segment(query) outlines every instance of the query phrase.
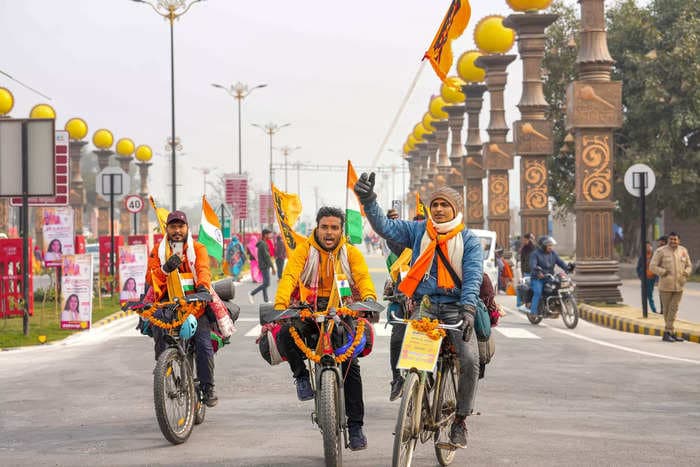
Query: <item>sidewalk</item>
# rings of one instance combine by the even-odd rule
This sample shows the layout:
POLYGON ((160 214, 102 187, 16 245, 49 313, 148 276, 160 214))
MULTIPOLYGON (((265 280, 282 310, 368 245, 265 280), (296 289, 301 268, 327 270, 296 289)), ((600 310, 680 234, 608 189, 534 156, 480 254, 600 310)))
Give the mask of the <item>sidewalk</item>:
MULTIPOLYGON (((648 318, 643 318, 641 309, 626 305, 616 305, 615 306, 580 304, 579 309, 581 318, 596 324, 616 330, 661 337, 664 331, 665 324, 663 315, 648 312, 648 318)), ((676 319, 674 326, 676 335, 690 342, 700 343, 700 323, 676 319)))

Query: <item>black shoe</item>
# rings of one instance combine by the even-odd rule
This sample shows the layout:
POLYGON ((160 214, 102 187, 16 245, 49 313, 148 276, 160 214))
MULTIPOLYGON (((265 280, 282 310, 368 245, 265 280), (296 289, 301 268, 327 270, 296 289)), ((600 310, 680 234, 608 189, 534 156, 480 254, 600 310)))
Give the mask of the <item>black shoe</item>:
POLYGON ((216 406, 218 402, 218 398, 215 392, 213 385, 207 385, 204 390, 204 396, 203 401, 207 407, 212 407, 216 406))
POLYGON ((675 334, 670 334, 670 337, 676 341, 677 342, 684 342, 684 339, 682 337, 674 335, 675 334))
POLYGON ((403 389, 404 379, 403 377, 399 375, 392 380, 390 384, 391 385, 390 400, 391 402, 397 399, 402 396, 403 389))
POLYGON ((464 419, 459 420, 456 418, 451 427, 449 438, 450 438, 450 443, 457 448, 466 448, 467 444, 467 428, 464 419))
POLYGON ((308 376, 304 376, 302 377, 296 378, 295 382, 296 386, 297 396, 300 401, 307 401, 313 399, 315 395, 313 390, 308 376))
POLYGON ((349 426, 349 446, 350 450, 355 451, 363 450, 367 448, 367 439, 362 430, 362 426, 349 426))
POLYGON ((670 333, 666 332, 664 332, 662 339, 662 341, 669 342, 676 342, 676 340, 670 333))

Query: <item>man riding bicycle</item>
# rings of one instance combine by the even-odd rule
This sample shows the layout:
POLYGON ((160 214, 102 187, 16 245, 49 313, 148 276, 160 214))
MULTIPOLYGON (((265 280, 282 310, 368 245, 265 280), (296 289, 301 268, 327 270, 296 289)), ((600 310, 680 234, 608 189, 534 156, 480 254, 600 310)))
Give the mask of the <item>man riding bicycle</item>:
MULTIPOLYGON (((344 224, 344 214, 339 208, 323 207, 317 213, 317 226, 306 241, 299 244, 289 258, 278 286, 274 306, 275 310, 285 310, 291 305, 293 296, 301 302, 310 303, 318 312, 326 309, 335 281, 335 273, 339 272, 347 277, 356 300, 376 300, 376 295, 365 259, 356 247, 346 243, 343 232, 344 224)), ((362 430, 364 414, 364 409, 361 373, 357 358, 342 363, 342 373, 346 376, 344 384, 344 394, 351 450, 361 450, 367 448, 367 440, 362 430)), ((314 395, 309 378, 309 373, 303 361, 303 355, 296 345, 289 329, 289 324, 281 328, 278 338, 281 353, 286 356, 295 380, 298 398, 303 401, 313 399, 314 395)), ((310 323, 298 331, 301 335, 308 338, 315 332, 315 324, 310 323)))
POLYGON ((465 448, 467 443, 466 417, 472 413, 479 373, 479 361, 477 341, 472 332, 483 272, 482 248, 479 240, 462 222, 463 199, 459 193, 448 187, 440 187, 431 195, 429 204, 430 216, 426 221, 408 221, 387 219, 377 202, 374 191, 375 175, 363 173, 353 189, 364 207, 367 218, 375 232, 386 239, 412 249, 411 269, 398 288, 407 296, 419 303, 424 295, 430 298, 430 313, 442 321, 456 316, 465 322, 464 332, 449 331, 460 363, 456 416, 450 430, 450 443, 456 447, 465 448))
MULTIPOLYGON (((193 240, 189 234, 187 216, 181 211, 173 211, 168 216, 166 222, 166 237, 154 247, 149 257, 146 275, 146 285, 154 290, 154 301, 168 300, 167 283, 168 274, 176 270, 180 272, 184 293, 211 293, 211 272, 209 266, 209 257, 205 246, 193 240), (166 242, 170 246, 171 256, 166 259, 166 242)), ((204 402, 209 407, 214 407, 219 400, 214 390, 214 354, 210 334, 210 323, 203 306, 196 315, 197 327, 193 337, 195 345, 197 375, 204 393, 204 402)), ((153 335, 155 342, 155 355, 156 361, 166 346, 163 329, 153 326, 153 335)))

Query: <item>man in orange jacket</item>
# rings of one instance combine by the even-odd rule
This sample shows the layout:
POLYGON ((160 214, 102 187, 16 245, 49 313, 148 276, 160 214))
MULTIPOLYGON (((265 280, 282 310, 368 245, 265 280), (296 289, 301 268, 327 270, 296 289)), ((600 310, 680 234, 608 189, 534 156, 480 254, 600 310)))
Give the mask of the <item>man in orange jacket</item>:
MULTIPOLYGON (((166 237, 154 247, 149 257, 146 275, 146 284, 154 288, 156 301, 168 300, 167 285, 167 276, 177 270, 180 274, 184 293, 201 292, 211 293, 211 272, 209 266, 209 257, 205 246, 193 240, 189 233, 186 215, 181 211, 173 211, 168 215, 166 223, 166 237), (166 241, 170 247, 171 256, 166 259, 166 241)), ((203 307, 197 315, 197 328, 194 335, 197 375, 204 392, 204 403, 211 408, 219 402, 214 389, 214 353, 210 336, 211 328, 209 319, 203 307)), ((156 359, 165 348, 166 344, 162 330, 154 326, 154 333, 156 359)))

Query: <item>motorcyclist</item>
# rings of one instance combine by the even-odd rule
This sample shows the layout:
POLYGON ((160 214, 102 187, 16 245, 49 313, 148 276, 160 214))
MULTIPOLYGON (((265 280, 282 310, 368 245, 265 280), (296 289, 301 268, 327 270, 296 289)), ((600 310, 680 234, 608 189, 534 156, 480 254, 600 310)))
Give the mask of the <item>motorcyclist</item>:
MULTIPOLYGON (((145 282, 155 290, 154 300, 159 301, 168 300, 167 283, 167 275, 177 270, 181 273, 181 280, 185 293, 193 292, 207 294, 211 292, 211 272, 209 266, 209 258, 206 247, 202 244, 193 240, 189 234, 187 217, 184 212, 175 210, 169 214, 166 221, 166 235, 159 244, 154 247, 149 257, 145 282), (166 241, 173 253, 166 260, 166 241)), ((211 329, 209 319, 203 306, 197 316, 197 328, 193 337, 195 346, 197 375, 202 386, 205 404, 209 407, 215 406, 219 401, 214 389, 214 353, 210 335, 211 329)), ((153 336, 155 340, 155 360, 166 347, 163 330, 153 326, 153 336)))
MULTIPOLYGON (((276 293, 274 308, 279 311, 289 308, 293 296, 298 296, 299 301, 313 304, 320 311, 325 310, 332 292, 336 272, 342 273, 348 278, 353 294, 353 299, 364 300, 376 300, 376 295, 366 262, 361 252, 354 246, 346 243, 343 231, 345 216, 339 208, 323 207, 317 213, 317 226, 305 242, 298 243, 286 265, 276 293)), ((363 432, 364 408, 361 373, 357 357, 342 363, 342 372, 345 376, 344 387, 345 405, 348 422, 350 450, 366 450, 367 440, 363 432)), ((296 345, 287 325, 281 327, 278 338, 281 353, 286 356, 295 380, 298 399, 303 401, 313 399, 314 393, 310 383, 308 370, 304 364, 302 352, 296 345)), ((316 329, 315 322, 308 325, 301 326, 298 333, 308 338, 316 329)))
POLYGON ((375 232, 385 238, 412 249, 411 269, 401 283, 399 289, 418 303, 426 295, 430 300, 430 313, 442 321, 447 317, 465 320, 465 331, 449 331, 459 359, 459 378, 456 415, 450 430, 450 443, 456 447, 465 448, 467 443, 466 417, 472 413, 479 372, 479 362, 477 340, 472 334, 474 319, 483 273, 483 255, 480 241, 462 222, 463 197, 457 191, 445 186, 439 188, 431 195, 429 204, 430 216, 427 221, 408 221, 387 219, 376 201, 374 190, 375 175, 363 173, 355 185, 354 190, 364 207, 367 218, 375 232))
POLYGON ((568 272, 574 271, 574 263, 565 263, 552 248, 557 244, 551 236, 543 236, 538 239, 538 248, 530 254, 529 260, 530 274, 530 285, 533 292, 533 296, 530 308, 525 310, 529 313, 537 315, 539 303, 542 293, 546 274, 554 274, 554 267, 557 265, 568 272))

